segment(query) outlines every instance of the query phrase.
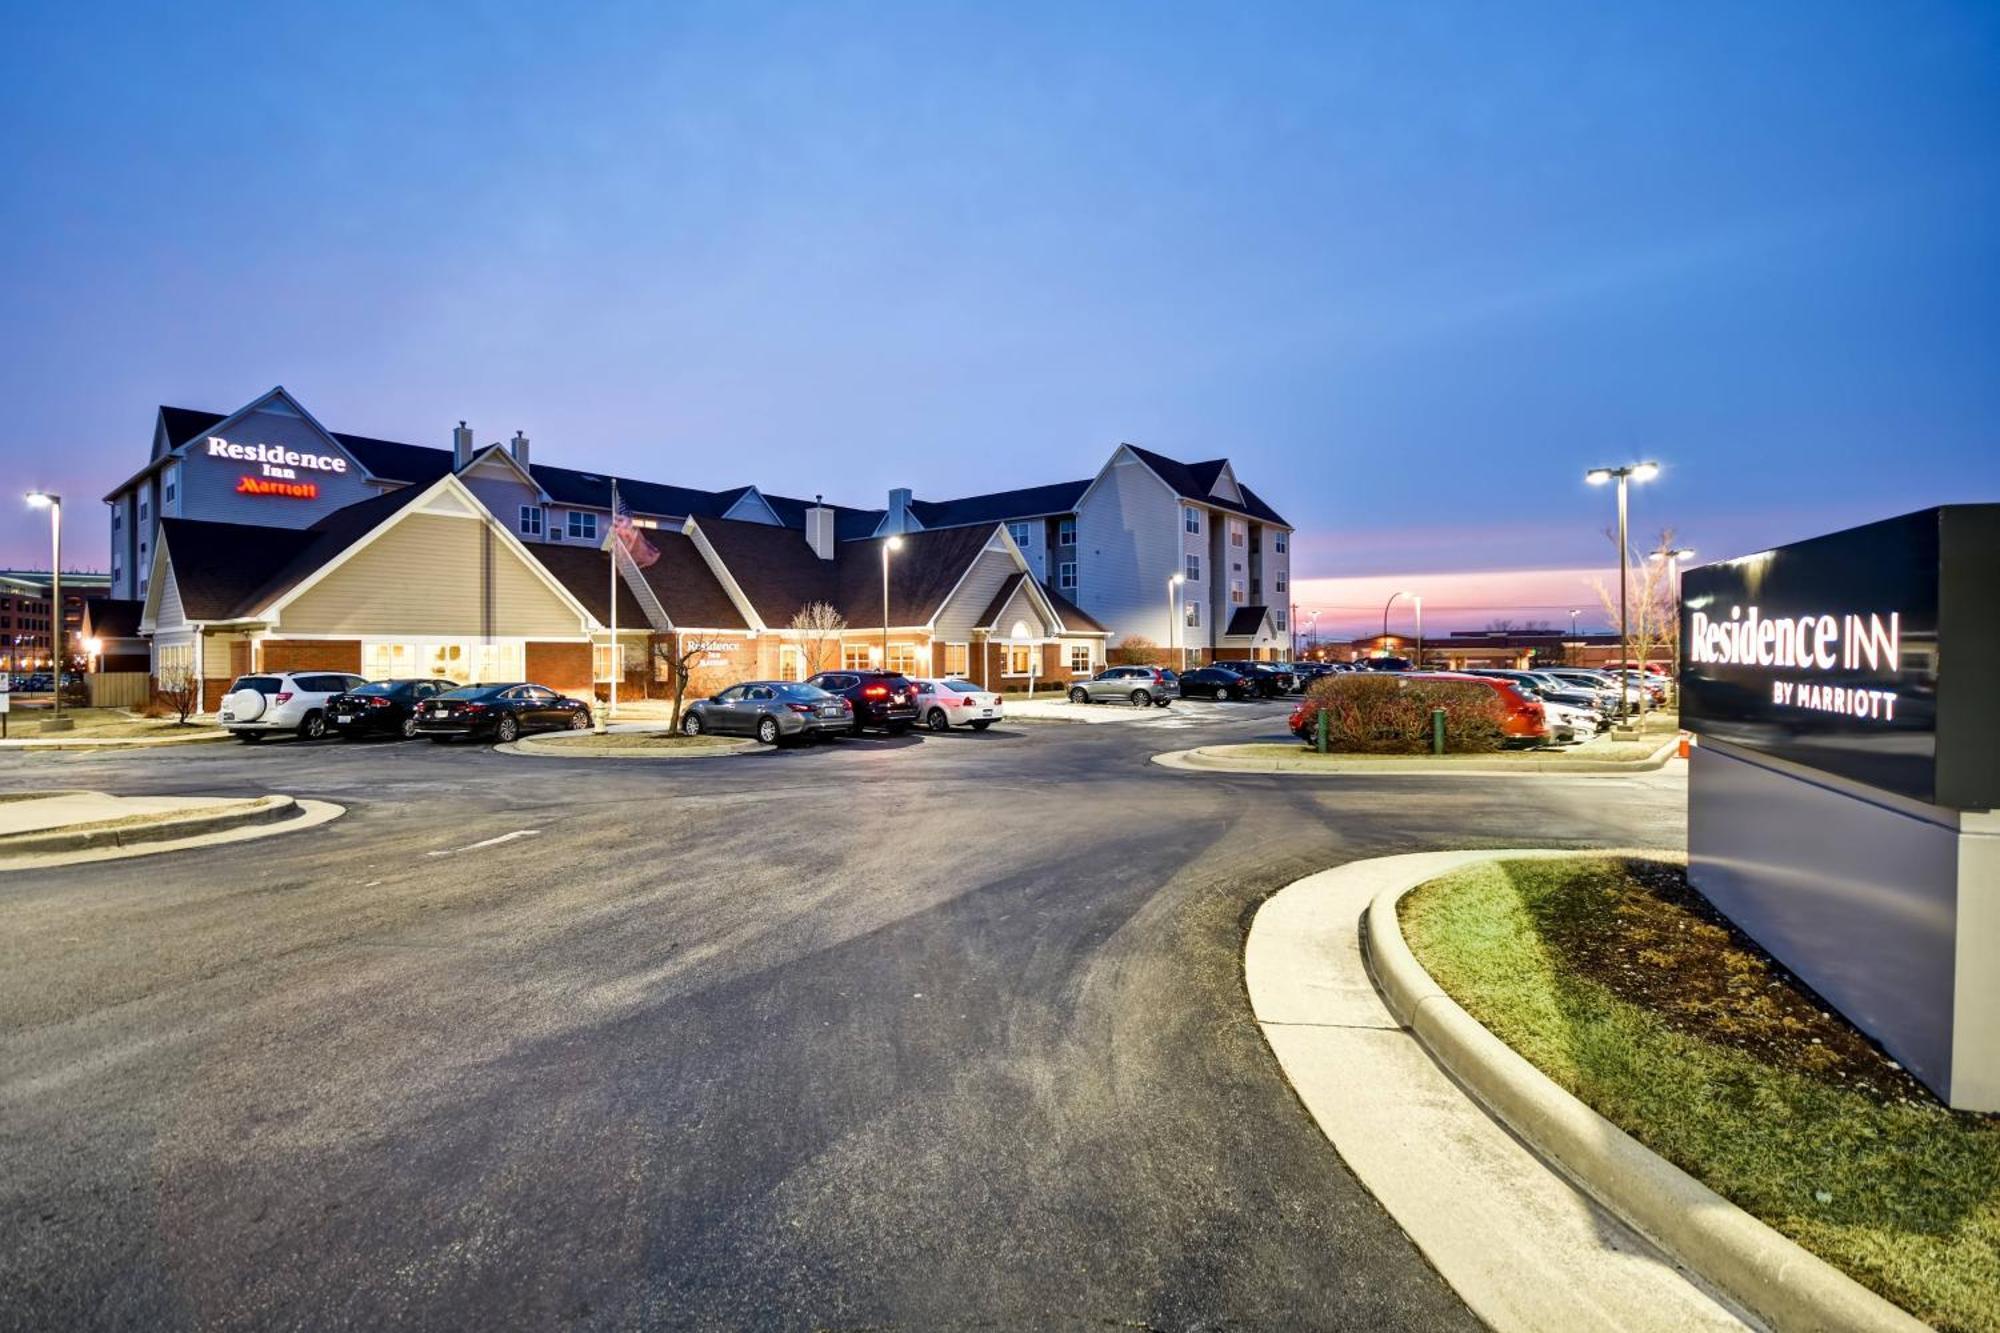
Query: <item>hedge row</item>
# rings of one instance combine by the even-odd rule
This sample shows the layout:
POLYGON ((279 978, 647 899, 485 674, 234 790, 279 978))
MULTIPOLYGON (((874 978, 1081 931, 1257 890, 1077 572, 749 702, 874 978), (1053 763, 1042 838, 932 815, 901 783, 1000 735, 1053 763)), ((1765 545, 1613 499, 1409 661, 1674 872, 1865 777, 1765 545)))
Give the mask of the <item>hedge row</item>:
POLYGON ((1447 752, 1484 752, 1501 747, 1503 710, 1496 692, 1487 686, 1463 682, 1407 680, 1390 673, 1345 673, 1323 677, 1308 690, 1301 705, 1307 745, 1316 745, 1318 716, 1325 714, 1329 752, 1385 754, 1431 752, 1432 714, 1441 709, 1445 714, 1445 748, 1447 752))

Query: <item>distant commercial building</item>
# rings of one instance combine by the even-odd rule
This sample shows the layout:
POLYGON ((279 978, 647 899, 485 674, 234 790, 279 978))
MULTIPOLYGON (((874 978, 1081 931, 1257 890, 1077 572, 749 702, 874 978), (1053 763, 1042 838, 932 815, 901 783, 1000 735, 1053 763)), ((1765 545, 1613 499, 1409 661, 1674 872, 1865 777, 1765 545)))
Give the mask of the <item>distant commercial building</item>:
MULTIPOLYGON (((1422 656, 1426 667, 1455 670, 1473 667, 1517 669, 1561 665, 1600 669, 1625 659, 1619 635, 1612 633, 1599 633, 1454 631, 1437 638, 1425 637, 1422 656)), ((1414 657, 1418 645, 1412 635, 1372 635, 1346 643, 1346 658, 1357 661, 1379 656, 1414 657)), ((1671 666, 1673 649, 1666 643, 1655 643, 1645 660, 1671 666)))
MULTIPOLYGON (((0 570, 0 671, 53 670, 55 655, 51 637, 53 581, 49 571, 0 570)), ((68 644, 73 662, 82 656, 80 646, 86 599, 106 593, 110 579, 102 572, 66 571, 62 573, 63 609, 63 641, 68 644)))

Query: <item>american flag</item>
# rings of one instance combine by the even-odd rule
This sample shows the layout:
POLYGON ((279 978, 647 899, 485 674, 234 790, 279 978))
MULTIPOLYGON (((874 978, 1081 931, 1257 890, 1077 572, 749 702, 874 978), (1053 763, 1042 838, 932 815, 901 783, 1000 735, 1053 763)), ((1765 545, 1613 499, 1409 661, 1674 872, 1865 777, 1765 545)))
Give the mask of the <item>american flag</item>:
POLYGON ((613 502, 612 537, 622 548, 635 567, 644 568, 658 561, 660 552, 645 536, 634 520, 631 509, 619 495, 614 481, 612 489, 613 502))

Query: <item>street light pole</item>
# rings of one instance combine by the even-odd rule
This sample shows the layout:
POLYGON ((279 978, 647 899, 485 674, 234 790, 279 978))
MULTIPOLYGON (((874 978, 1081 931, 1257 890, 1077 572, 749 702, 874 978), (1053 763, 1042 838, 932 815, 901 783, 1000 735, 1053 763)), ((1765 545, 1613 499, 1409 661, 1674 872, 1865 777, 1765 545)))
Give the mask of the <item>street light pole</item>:
MULTIPOLYGON (((1395 600, 1402 597, 1416 595, 1404 590, 1399 590, 1391 595, 1385 605, 1383 616, 1383 624, 1381 637, 1385 642, 1388 636, 1389 614, 1395 600)), ((1421 636, 1420 606, 1419 602, 1418 616, 1419 640, 1421 636)))
POLYGON ((52 730, 64 729, 62 706, 65 650, 61 582, 62 546, 62 501, 59 494, 36 491, 28 493, 27 500, 32 507, 48 507, 51 511, 52 551, 52 566, 50 639, 54 658, 55 696, 52 730))
POLYGON ((1423 665, 1423 640, 1422 599, 1420 595, 1413 594, 1412 598, 1415 610, 1416 652, 1415 666, 1421 671, 1423 665))
POLYGON ((886 671, 889 665, 889 574, 891 553, 900 550, 903 544, 901 536, 893 535, 886 539, 882 552, 882 657, 881 668, 886 671))
POLYGON ((1620 670, 1622 720, 1629 699, 1631 656, 1627 602, 1629 577, 1628 566, 1628 481, 1648 481, 1658 475, 1659 465, 1655 462, 1643 462, 1615 468, 1596 468, 1585 473, 1588 484, 1599 485, 1615 480, 1617 484, 1617 540, 1619 556, 1619 629, 1622 664, 1620 670))
POLYGON ((1580 614, 1580 609, 1571 609, 1569 615, 1572 623, 1571 632, 1571 639, 1566 656, 1572 666, 1580 665, 1580 650, 1581 646, 1578 640, 1578 618, 1580 614))

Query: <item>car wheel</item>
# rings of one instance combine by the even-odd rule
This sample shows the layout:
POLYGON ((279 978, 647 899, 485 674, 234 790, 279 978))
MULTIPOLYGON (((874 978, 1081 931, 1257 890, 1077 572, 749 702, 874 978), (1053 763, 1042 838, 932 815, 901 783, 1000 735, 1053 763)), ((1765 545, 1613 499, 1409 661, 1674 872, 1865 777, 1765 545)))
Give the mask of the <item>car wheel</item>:
POLYGON ((588 709, 582 709, 571 715, 568 728, 573 731, 580 731, 589 729, 593 723, 588 709))
POLYGON ((503 715, 495 724, 494 734, 497 741, 501 743, 511 743, 518 739, 520 732, 519 720, 510 715, 503 715))
POLYGON ((975 720, 970 725, 973 730, 982 732, 988 729, 991 724, 991 720, 975 720))
POLYGON ((1130 694, 1130 701, 1136 707, 1148 707, 1151 703, 1151 696, 1149 692, 1143 689, 1137 689, 1130 694))
POLYGON ((1069 692, 1069 698, 1072 703, 1079 704, 1087 704, 1092 701, 1088 691, 1081 686, 1071 688, 1069 692))
POLYGON ((418 734, 416 717, 412 715, 404 718, 401 723, 399 730, 403 739, 414 739, 418 734))
POLYGON ((767 745, 776 745, 780 738, 780 728, 775 718, 766 716, 759 721, 756 734, 759 741, 767 745))
POLYGON ((927 716, 926 720, 929 730, 940 733, 949 731, 950 725, 948 715, 940 708, 933 708, 927 716))
POLYGON ((318 710, 313 710, 308 712, 302 720, 298 729, 298 735, 303 739, 317 741, 326 735, 326 723, 323 713, 318 710))
POLYGON ((699 714, 694 712, 690 712, 683 716, 681 724, 681 730, 684 735, 691 737, 697 737, 703 734, 705 727, 703 720, 699 714))

